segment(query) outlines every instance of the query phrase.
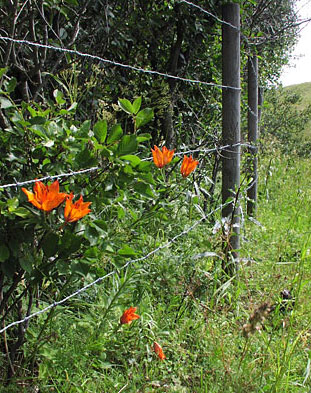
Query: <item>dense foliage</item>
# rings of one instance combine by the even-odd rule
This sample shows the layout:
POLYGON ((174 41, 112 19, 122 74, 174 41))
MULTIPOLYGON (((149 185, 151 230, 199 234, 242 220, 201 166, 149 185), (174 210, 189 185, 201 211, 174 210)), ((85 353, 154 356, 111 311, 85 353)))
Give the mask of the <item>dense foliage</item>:
MULTIPOLYGON (((224 275, 221 262, 225 257, 221 246, 226 238, 226 229, 214 209, 218 204, 220 152, 183 157, 183 151, 221 145, 221 91, 217 85, 205 90, 204 86, 122 67, 118 63, 186 78, 221 84, 221 23, 210 14, 221 16, 222 0, 197 1, 208 13, 181 1, 82 1, 75 0, 19 1, 0 1, 1 34, 0 49, 0 166, 1 184, 11 184, 0 188, 0 314, 1 343, 0 374, 5 393, 32 390, 69 392, 122 391, 130 384, 128 391, 136 392, 151 389, 162 391, 210 391, 211 382, 216 380, 215 391, 221 391, 223 375, 230 375, 230 359, 224 355, 224 348, 230 340, 230 329, 236 324, 234 334, 238 336, 235 351, 245 346, 237 362, 246 370, 253 343, 242 337, 241 328, 255 307, 248 307, 239 294, 251 301, 246 281, 224 275), (76 296, 41 314, 43 310, 76 292, 76 296), (220 323, 227 335, 225 340, 218 342, 220 323), (83 56, 54 48, 74 50, 93 55, 83 56), (100 284, 80 293, 81 288, 95 281, 100 284), (214 351, 215 364, 205 355, 214 351), (209 333, 217 345, 203 339, 209 333), (7 325, 17 320, 24 320, 6 330, 7 325), (234 316, 229 321, 224 318, 226 311, 234 316), (188 233, 196 219, 196 232, 188 233), (27 319, 34 312, 39 312, 35 319, 27 319), (5 37, 26 41, 14 43, 5 37), (215 317, 211 325, 206 324, 211 316, 215 317), (108 64, 95 56, 113 61, 108 64)), ((274 80, 286 60, 297 34, 296 19, 292 0, 272 1, 253 1, 241 2, 242 32, 242 86, 244 91, 246 75, 244 68, 249 55, 259 55, 262 86, 274 80)), ((268 131, 284 141, 289 136, 277 131, 272 120, 265 117, 268 131)), ((239 384, 238 377, 224 382, 235 393, 239 384)), ((279 315, 278 292, 268 293, 279 315)), ((273 308, 268 305, 261 322, 273 308)))

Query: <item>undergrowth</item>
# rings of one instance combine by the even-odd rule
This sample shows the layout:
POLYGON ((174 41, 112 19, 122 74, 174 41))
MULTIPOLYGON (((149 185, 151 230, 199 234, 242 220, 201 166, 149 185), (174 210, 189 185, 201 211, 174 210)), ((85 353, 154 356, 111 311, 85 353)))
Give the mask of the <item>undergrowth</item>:
MULTIPOLYGON (((310 266, 310 168, 307 160, 289 159, 275 155, 273 160, 262 159, 260 197, 256 221, 246 219, 244 223, 240 270, 235 278, 225 281, 221 278, 219 238, 213 231, 213 222, 203 223, 181 240, 141 263, 134 264, 129 269, 93 288, 53 311, 39 347, 35 347, 38 331, 48 316, 43 314, 30 324, 27 343, 24 349, 27 366, 12 383, 1 392, 33 391, 48 392, 232 392, 308 392, 311 387, 309 378, 310 368, 310 266), (128 325, 119 325, 119 319, 124 309, 130 305, 135 305, 141 318, 128 325), (166 357, 164 361, 157 359, 151 346, 155 340, 161 343, 166 357), (33 365, 31 357, 34 347, 39 356, 33 365), (37 378, 33 377, 32 370, 37 370, 37 378)), ((153 248, 164 235, 160 230, 150 237, 146 227, 137 227, 142 239, 149 239, 149 249, 153 248)), ((169 226, 168 233, 181 231, 187 223, 180 214, 169 226)))

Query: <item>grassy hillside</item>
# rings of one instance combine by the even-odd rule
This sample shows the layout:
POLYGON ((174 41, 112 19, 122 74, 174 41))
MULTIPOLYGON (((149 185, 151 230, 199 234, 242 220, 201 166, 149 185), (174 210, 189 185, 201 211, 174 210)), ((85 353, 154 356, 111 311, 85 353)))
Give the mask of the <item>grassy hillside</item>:
POLYGON ((311 82, 304 82, 306 83, 292 85, 285 87, 284 90, 299 94, 302 98, 302 100, 298 107, 301 109, 307 108, 306 107, 311 104, 311 82))
MULTIPOLYGON (((310 104, 311 106, 311 82, 305 82, 305 83, 293 85, 288 86, 284 88, 284 91, 299 94, 301 97, 301 101, 297 105, 297 109, 302 110, 306 109, 310 104)), ((311 118, 310 120, 307 124, 305 131, 305 135, 308 139, 311 138, 311 118)))

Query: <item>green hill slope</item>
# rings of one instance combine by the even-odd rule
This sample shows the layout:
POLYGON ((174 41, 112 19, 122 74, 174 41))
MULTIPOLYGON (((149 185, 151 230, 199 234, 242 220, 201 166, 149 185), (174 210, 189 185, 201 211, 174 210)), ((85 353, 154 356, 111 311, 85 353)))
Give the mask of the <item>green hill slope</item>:
POLYGON ((288 86, 284 88, 285 91, 289 91, 301 95, 302 99, 300 104, 298 106, 299 109, 304 109, 309 105, 311 104, 311 82, 305 82, 305 83, 293 85, 288 86))
MULTIPOLYGON (((301 96, 301 100, 296 105, 296 106, 298 110, 302 110, 306 109, 310 104, 311 106, 311 82, 305 82, 305 83, 293 85, 288 86, 284 88, 284 91, 287 92, 298 94, 301 96)), ((305 130, 304 135, 307 140, 311 139, 311 117, 305 128, 305 130)))

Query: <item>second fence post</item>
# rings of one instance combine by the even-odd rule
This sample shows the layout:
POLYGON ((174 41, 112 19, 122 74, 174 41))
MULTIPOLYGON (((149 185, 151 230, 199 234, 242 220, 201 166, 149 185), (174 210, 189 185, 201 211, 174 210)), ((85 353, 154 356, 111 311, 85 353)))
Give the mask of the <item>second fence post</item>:
POLYGON ((256 55, 248 58, 248 140, 251 146, 249 150, 250 157, 249 164, 249 177, 250 183, 247 192, 248 199, 247 204, 247 213, 251 216, 256 216, 257 200, 258 172, 257 169, 258 164, 256 143, 257 145, 258 129, 258 60, 256 55))
POLYGON ((231 199, 233 201, 222 209, 222 217, 229 221, 229 231, 224 239, 225 253, 226 255, 223 267, 226 273, 230 275, 234 274, 238 268, 238 250, 240 247, 240 212, 238 196, 240 185, 240 155, 241 149, 239 143, 241 142, 240 123, 240 97, 241 95, 240 84, 240 4, 230 3, 222 6, 222 15, 224 22, 222 28, 222 82, 224 86, 229 86, 233 88, 223 87, 222 96, 222 133, 223 145, 230 145, 233 146, 223 151, 222 166, 222 202, 224 203, 231 199))

